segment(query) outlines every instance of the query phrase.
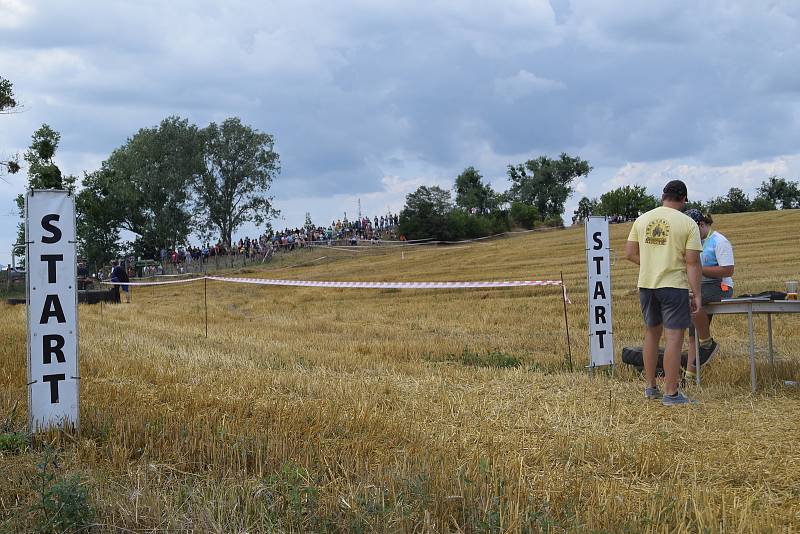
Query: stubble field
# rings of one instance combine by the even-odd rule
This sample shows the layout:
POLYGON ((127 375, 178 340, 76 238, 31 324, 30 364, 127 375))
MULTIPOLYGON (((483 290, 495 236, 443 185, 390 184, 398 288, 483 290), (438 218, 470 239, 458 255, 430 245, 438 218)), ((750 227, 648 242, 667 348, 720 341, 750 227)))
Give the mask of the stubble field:
MULTIPOLYGON (((50 435, 25 447, 0 449, 0 532, 32 530, 41 517, 43 457, 55 483, 75 474, 94 511, 91 523, 98 532, 418 531, 513 532, 791 532, 800 530, 800 390, 783 386, 783 380, 800 380, 800 317, 782 316, 774 321, 778 361, 774 371, 764 361, 765 319, 757 319, 760 355, 758 394, 750 396, 745 320, 737 316, 717 317, 712 329, 722 348, 719 357, 704 370, 704 387, 687 386, 700 405, 668 408, 644 400, 642 379, 624 366, 590 379, 586 373, 586 277, 582 228, 526 234, 467 245, 348 252, 322 249, 291 254, 244 276, 311 280, 424 281, 558 279, 562 270, 573 303, 567 307, 572 338, 572 371, 566 345, 562 302, 559 288, 475 290, 382 290, 267 287, 208 282, 209 326, 205 337, 202 283, 133 289, 131 305, 80 306, 81 435, 50 435)), ((737 294, 782 288, 784 280, 800 278, 800 210, 720 216, 714 225, 735 245, 737 294)), ((0 432, 25 429, 25 308, 1 305, 0 317, 0 432)), ((611 226, 618 259, 612 271, 616 347, 642 343, 635 267, 622 259, 629 224, 611 226)))

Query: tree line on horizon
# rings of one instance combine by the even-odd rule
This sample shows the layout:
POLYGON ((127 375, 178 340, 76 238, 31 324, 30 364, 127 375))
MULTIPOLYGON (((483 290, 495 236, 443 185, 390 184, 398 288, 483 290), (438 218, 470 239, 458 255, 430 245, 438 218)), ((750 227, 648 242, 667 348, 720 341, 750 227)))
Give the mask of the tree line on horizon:
POLYGON ((557 158, 542 156, 519 164, 507 166, 507 176, 511 184, 506 192, 495 192, 474 167, 469 167, 456 177, 453 188, 455 199, 450 191, 437 186, 421 186, 407 196, 405 206, 400 212, 399 231, 408 239, 433 239, 445 241, 482 237, 508 231, 514 228, 532 229, 537 226, 563 226, 562 216, 566 202, 573 191, 572 183, 578 178, 587 175, 592 169, 588 162, 578 157, 563 153, 557 158))
MULTIPOLYGON (((686 204, 686 210, 694 208, 708 214, 720 214, 750 212, 800 208, 800 183, 776 176, 770 176, 759 185, 752 199, 739 188, 733 187, 725 194, 706 201, 691 201, 686 204)), ((621 221, 633 220, 641 214, 662 204, 660 199, 653 195, 647 194, 645 187, 638 185, 627 185, 607 192, 597 198, 582 197, 572 217, 573 224, 582 222, 590 215, 605 215, 621 221)))
MULTIPOLYGON (((508 231, 512 229, 531 229, 542 226, 562 227, 565 203, 574 190, 572 184, 576 179, 588 175, 592 168, 584 159, 563 153, 556 160, 545 156, 507 167, 507 175, 512 184, 508 191, 500 193, 494 191, 474 167, 467 167, 454 181, 455 200, 450 191, 437 186, 421 186, 406 197, 406 204, 400 214, 400 232, 410 239, 435 239, 445 241, 483 237, 508 231)), ((800 208, 800 183, 776 176, 771 176, 761 183, 752 199, 739 188, 731 188, 727 194, 705 201, 694 201, 687 203, 687 209, 696 208, 706 213, 718 214, 800 208)), ((572 217, 572 224, 582 223, 589 215, 605 215, 619 222, 631 220, 661 204, 660 198, 647 193, 646 187, 639 185, 625 185, 602 194, 599 198, 582 197, 572 217)))

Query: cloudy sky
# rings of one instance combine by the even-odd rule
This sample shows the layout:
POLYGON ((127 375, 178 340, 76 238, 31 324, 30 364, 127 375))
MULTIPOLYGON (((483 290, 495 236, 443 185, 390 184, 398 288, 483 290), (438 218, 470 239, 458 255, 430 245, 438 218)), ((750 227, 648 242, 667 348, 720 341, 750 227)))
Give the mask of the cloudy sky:
MULTIPOLYGON (((770 174, 800 180, 800 4, 795 0, 728 0, 649 2, 626 0, 365 1, 139 1, 135 2, 0 0, 0 75, 11 80, 24 112, 0 116, 0 154, 24 153, 36 128, 46 122, 63 135, 57 162, 66 174, 92 170, 139 128, 152 126, 168 115, 180 115, 200 126, 235 115, 256 129, 274 134, 283 169, 272 190, 284 217, 277 226, 302 224, 306 210, 318 224, 356 211, 359 197, 365 214, 373 215, 401 209, 405 195, 423 183, 451 187, 457 173, 473 165, 499 190, 506 189, 505 167, 541 155, 557 156, 562 151, 588 159, 595 169, 568 203, 567 221, 581 195, 594 196, 619 185, 639 183, 655 194, 667 179, 685 178, 692 198, 708 199, 736 186, 750 193, 770 174)), ((12 199, 25 188, 24 172, 0 182, 0 262, 7 263, 16 221, 12 199)))

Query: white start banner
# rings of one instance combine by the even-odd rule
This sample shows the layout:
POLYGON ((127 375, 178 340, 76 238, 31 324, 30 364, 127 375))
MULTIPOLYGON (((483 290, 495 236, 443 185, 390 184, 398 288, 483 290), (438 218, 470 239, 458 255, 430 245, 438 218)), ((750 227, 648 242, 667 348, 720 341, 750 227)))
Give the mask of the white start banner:
POLYGON ((27 192, 25 205, 27 254, 26 259, 27 278, 28 372, 29 425, 31 432, 42 431, 52 427, 77 426, 79 389, 77 322, 76 251, 76 226, 74 197, 65 190, 33 190, 27 192))
POLYGON ((609 224, 606 217, 596 216, 589 216, 585 223, 585 232, 588 278, 588 315, 590 359, 590 367, 610 365, 614 364, 614 353, 611 290, 610 271, 610 241, 609 224))

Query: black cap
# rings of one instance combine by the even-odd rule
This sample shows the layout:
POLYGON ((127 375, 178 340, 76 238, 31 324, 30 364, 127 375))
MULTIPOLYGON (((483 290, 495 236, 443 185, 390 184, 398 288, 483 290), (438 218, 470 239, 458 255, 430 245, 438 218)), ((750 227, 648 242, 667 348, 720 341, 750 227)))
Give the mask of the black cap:
POLYGON ((666 184, 663 190, 664 194, 670 195, 680 199, 688 199, 688 193, 686 185, 683 181, 679 180, 672 180, 666 184))

